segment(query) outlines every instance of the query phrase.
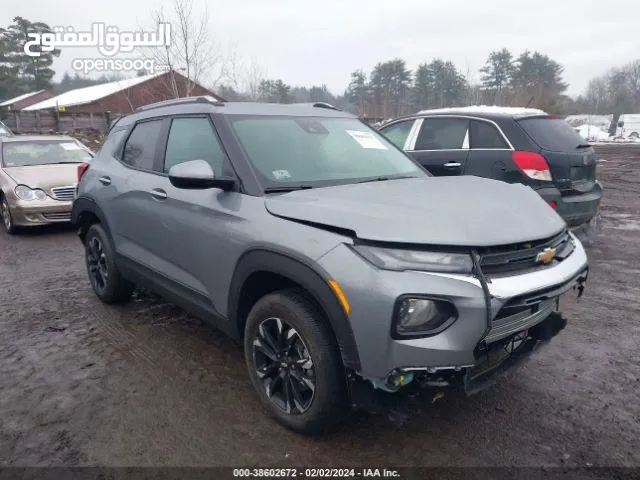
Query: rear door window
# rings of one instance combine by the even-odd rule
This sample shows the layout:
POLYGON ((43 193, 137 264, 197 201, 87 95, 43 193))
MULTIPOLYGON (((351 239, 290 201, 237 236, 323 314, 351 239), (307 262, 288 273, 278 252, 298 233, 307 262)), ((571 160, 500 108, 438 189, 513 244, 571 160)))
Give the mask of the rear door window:
POLYGON ((578 146, 586 144, 586 141, 563 119, 544 117, 520 119, 519 124, 533 141, 540 147, 546 150, 560 152, 574 152, 578 146))
POLYGON ((387 127, 380 130, 390 141, 398 147, 402 149, 404 148, 406 141, 414 123, 414 120, 407 120, 409 121, 400 122, 387 127))
POLYGON ((508 145, 496 127, 490 123, 482 121, 472 120, 470 127, 470 145, 471 149, 509 149, 508 145))
POLYGON ((158 142, 161 134, 162 126, 162 120, 152 120, 139 123, 135 126, 126 143, 123 151, 122 162, 136 168, 146 170, 155 170, 156 164, 158 142))
POLYGON ((460 118, 432 118, 430 119, 424 118, 415 146, 414 150, 447 150, 468 149, 468 130, 469 120, 460 118))

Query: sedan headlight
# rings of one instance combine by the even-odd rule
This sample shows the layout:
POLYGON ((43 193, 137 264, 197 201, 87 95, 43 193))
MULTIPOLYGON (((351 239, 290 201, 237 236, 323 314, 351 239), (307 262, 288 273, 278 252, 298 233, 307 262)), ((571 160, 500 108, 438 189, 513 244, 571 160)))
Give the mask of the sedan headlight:
POLYGON ((449 327, 458 317, 457 309, 450 301, 443 299, 423 298, 407 296, 399 298, 396 304, 394 322, 395 328, 391 335, 397 338, 433 335, 438 333, 449 327))
POLYGON ((473 268, 473 263, 470 254, 411 250, 378 247, 362 245, 353 246, 357 252, 366 259, 381 269, 398 271, 411 270, 452 273, 471 273, 473 268))
POLYGON ((18 185, 14 190, 15 194, 19 199, 27 201, 36 200, 45 200, 47 196, 45 192, 39 189, 32 189, 24 185, 18 185))

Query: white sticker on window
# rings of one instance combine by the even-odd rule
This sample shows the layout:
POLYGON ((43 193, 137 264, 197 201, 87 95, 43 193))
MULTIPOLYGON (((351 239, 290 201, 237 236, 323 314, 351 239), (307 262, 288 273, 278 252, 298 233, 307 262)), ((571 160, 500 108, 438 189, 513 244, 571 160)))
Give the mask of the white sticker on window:
POLYGON ((355 140, 360 144, 362 148, 370 149, 374 149, 387 150, 387 148, 372 132, 360 131, 347 130, 347 133, 355 140))
POLYGON ((272 171, 272 174, 275 179, 280 180, 292 178, 288 170, 274 170, 276 171, 272 171))
POLYGON ((82 150, 82 149, 78 144, 71 142, 67 143, 62 143, 60 144, 63 149, 68 150, 82 150))

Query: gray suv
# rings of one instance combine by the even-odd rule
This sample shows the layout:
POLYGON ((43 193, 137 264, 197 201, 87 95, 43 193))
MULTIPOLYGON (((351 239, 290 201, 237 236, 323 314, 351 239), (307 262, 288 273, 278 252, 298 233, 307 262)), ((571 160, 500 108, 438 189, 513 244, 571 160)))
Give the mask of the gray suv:
POLYGON ((250 377, 260 399, 281 424, 304 433, 320 433, 339 425, 348 409, 377 392, 407 391, 413 388, 444 388, 473 393, 561 330, 566 322, 558 312, 559 296, 575 287, 581 292, 588 273, 587 257, 581 243, 568 231, 565 222, 531 188, 475 177, 433 177, 392 143, 353 116, 325 104, 299 105, 220 103, 206 96, 151 104, 118 121, 91 165, 79 168, 79 187, 71 215, 86 249, 86 263, 92 287, 102 302, 111 303, 128 300, 136 283, 151 288, 244 343, 245 358, 250 377))

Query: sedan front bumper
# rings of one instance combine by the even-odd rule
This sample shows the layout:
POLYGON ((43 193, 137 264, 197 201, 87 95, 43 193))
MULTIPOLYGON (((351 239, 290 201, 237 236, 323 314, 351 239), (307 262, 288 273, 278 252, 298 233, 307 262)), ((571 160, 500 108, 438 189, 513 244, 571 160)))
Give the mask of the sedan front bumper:
POLYGON ((11 214, 13 221, 16 226, 33 226, 54 223, 69 222, 72 205, 72 201, 60 201, 49 198, 44 200, 23 201, 19 200, 9 205, 11 214))

